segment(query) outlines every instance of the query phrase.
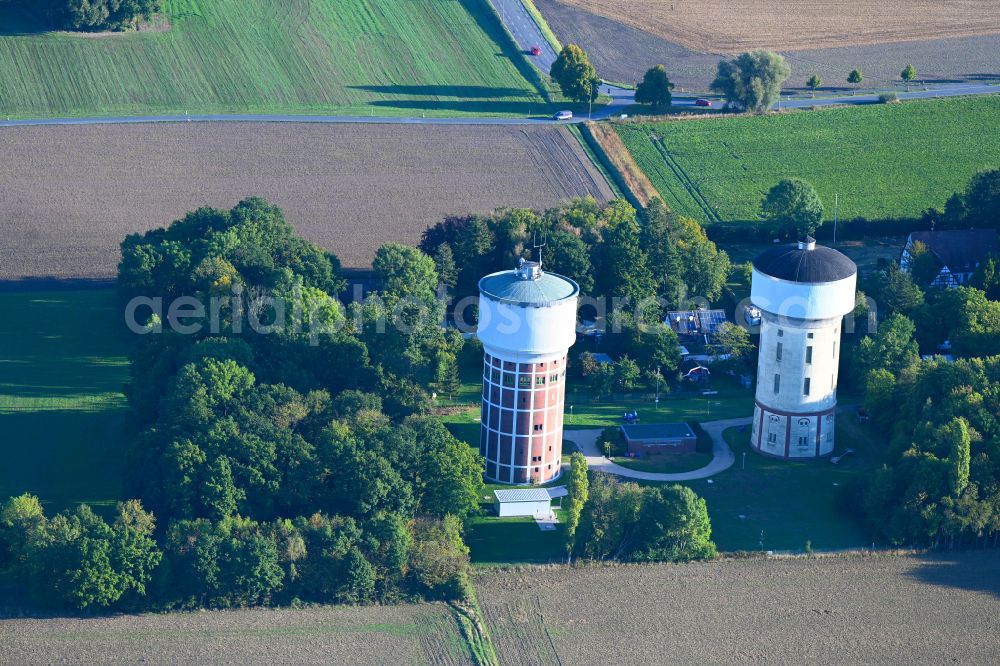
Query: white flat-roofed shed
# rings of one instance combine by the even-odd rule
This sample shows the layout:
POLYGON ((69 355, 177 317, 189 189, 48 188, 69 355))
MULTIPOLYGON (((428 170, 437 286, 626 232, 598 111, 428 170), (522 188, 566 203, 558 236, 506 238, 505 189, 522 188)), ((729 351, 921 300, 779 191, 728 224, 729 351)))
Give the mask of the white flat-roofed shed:
POLYGON ((564 486, 549 488, 523 488, 495 490, 495 509, 499 517, 511 517, 522 516, 546 518, 552 514, 552 499, 565 497, 569 493, 564 486))

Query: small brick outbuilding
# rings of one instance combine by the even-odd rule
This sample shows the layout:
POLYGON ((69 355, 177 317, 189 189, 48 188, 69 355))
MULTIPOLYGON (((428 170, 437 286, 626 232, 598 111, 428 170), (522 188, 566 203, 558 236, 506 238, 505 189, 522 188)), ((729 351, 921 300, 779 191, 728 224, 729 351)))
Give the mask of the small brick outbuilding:
POLYGON ((696 451, 697 438, 691 427, 686 423, 666 423, 660 424, 622 425, 621 429, 630 454, 647 455, 679 453, 687 453, 696 451))

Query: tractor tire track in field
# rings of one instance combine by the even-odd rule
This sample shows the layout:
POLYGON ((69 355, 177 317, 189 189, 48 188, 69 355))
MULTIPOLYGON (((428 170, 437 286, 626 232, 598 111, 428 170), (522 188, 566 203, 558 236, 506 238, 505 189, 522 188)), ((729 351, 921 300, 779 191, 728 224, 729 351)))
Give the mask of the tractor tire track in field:
POLYGON ((722 221, 720 216, 714 209, 700 189, 670 152, 662 137, 651 135, 650 140, 665 162, 694 201, 702 209, 710 223, 718 223, 722 221))

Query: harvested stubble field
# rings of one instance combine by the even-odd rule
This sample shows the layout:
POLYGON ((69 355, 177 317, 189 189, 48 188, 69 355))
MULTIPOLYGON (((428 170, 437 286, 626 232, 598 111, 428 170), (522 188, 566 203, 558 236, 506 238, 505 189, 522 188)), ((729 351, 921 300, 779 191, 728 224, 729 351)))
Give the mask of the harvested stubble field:
POLYGON ((321 607, 298 610, 251 610, 114 616, 103 618, 0 619, 0 664, 23 664, 209 663, 216 664, 430 664, 444 666, 471 664, 471 657, 449 608, 443 603, 378 607, 321 607))
POLYGON ((414 115, 522 114, 543 104, 537 79, 504 32, 500 22, 484 0, 222 0, 164 0, 163 7, 170 29, 101 35, 43 31, 43 26, 0 2, 0 113, 17 117, 191 113, 261 112, 414 115))
POLYGON ((1000 33, 1000 5, 990 0, 866 0, 861 3, 853 0, 562 0, 567 4, 648 32, 698 51, 725 54, 756 48, 787 50, 850 46, 1000 33))
MULTIPOLYGON (((887 88, 898 84, 900 71, 909 62, 915 66, 922 81, 942 83, 1000 81, 1000 33, 966 37, 932 38, 901 42, 891 42, 782 51, 793 69, 784 89, 805 89, 806 81, 815 73, 825 81, 821 91, 854 89, 845 80, 853 68, 861 68, 865 77, 863 87, 887 88)), ((720 55, 704 52, 706 48, 696 45, 691 48, 631 25, 586 11, 566 0, 534 0, 547 22, 562 42, 579 44, 586 50, 601 75, 608 80, 629 83, 636 83, 652 64, 666 64, 671 80, 682 90, 706 91, 715 76, 720 55)))
POLYGON ((759 204, 768 190, 783 178, 798 177, 813 183, 826 207, 826 219, 832 219, 835 195, 839 195, 839 218, 845 220, 861 217, 871 220, 916 217, 929 207, 941 209, 954 192, 963 190, 974 173, 1000 165, 1000 144, 983 138, 994 135, 1000 119, 1000 95, 827 109, 749 117, 744 116, 655 123, 623 123, 615 126, 629 150, 667 203, 678 213, 694 217, 705 223, 744 223, 759 220, 759 204))
POLYGON ((545 207, 575 196, 591 195, 603 201, 613 196, 609 186, 565 128, 547 127, 369 125, 230 123, 178 123, 174 124, 7 128, 0 130, 5 159, 0 162, 0 280, 53 276, 58 278, 113 277, 119 257, 119 243, 126 234, 163 226, 202 205, 229 208, 245 196, 260 195, 281 206, 299 233, 336 253, 346 267, 367 267, 380 244, 393 241, 415 244, 423 231, 446 215, 487 212, 501 206, 545 207))
POLYGON ((758 663, 781 664, 893 664, 998 663, 1000 655, 1000 554, 991 551, 919 556, 849 556, 814 559, 734 560, 678 565, 601 566, 575 569, 559 567, 481 572, 475 586, 502 664, 717 664, 758 663))

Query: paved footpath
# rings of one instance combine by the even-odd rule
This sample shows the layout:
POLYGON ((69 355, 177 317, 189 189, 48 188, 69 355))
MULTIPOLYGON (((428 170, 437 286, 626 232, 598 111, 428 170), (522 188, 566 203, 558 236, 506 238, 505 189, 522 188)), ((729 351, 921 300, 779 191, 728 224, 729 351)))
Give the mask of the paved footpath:
POLYGON ((674 481, 686 481, 707 478, 729 469, 735 463, 735 455, 723 438, 723 433, 727 428, 751 425, 752 417, 744 417, 700 423, 702 427, 711 438, 713 443, 713 458, 706 466, 692 471, 680 473, 660 473, 646 472, 630 469, 609 461, 598 448, 598 441, 603 429, 564 430, 564 438, 573 442, 585 456, 590 471, 598 471, 638 480, 669 482, 674 481))

